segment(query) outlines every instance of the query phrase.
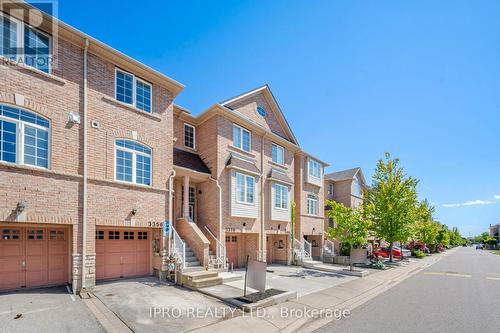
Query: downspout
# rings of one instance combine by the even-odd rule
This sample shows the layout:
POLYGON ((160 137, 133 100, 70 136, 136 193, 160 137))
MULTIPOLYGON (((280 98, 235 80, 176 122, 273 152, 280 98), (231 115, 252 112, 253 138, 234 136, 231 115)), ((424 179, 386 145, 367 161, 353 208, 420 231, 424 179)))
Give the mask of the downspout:
POLYGON ((261 152, 261 177, 260 182, 261 184, 260 189, 260 193, 261 213, 260 211, 261 219, 261 226, 260 230, 261 234, 261 261, 267 262, 266 247, 265 222, 265 214, 264 191, 264 148, 265 140, 267 133, 266 131, 262 137, 261 152))
POLYGON ((169 229, 168 235, 163 235, 163 242, 162 246, 164 251, 164 254, 170 253, 170 247, 172 243, 171 240, 172 236, 173 218, 173 180, 176 175, 176 174, 175 170, 171 170, 173 171, 169 177, 169 182, 168 207, 169 211, 168 212, 168 220, 170 224, 169 229), (168 250, 167 252, 167 248, 168 246, 168 250))
MULTIPOLYGON (((210 180, 214 181, 218 189, 218 199, 219 203, 218 212, 219 227, 218 234, 218 238, 220 243, 223 244, 222 241, 222 189, 220 185, 216 179, 210 176, 210 180)), ((216 254, 218 258, 220 255, 220 250, 218 245, 216 248, 216 254)))
POLYGON ((88 171, 87 140, 87 133, 88 103, 87 99, 88 91, 88 50, 90 43, 88 38, 85 39, 84 54, 84 65, 83 99, 83 216, 82 233, 83 231, 82 240, 82 291, 86 291, 86 273, 85 269, 86 265, 86 257, 87 253, 86 249, 87 239, 87 185, 88 171))

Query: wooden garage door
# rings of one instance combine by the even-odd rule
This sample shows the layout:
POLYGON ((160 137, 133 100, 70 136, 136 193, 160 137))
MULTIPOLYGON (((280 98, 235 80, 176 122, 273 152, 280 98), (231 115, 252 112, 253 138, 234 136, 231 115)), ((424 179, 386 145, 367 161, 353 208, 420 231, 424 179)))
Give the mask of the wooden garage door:
POLYGON ((113 230, 96 230, 96 279, 110 279, 126 277, 142 276, 150 274, 150 237, 149 232, 145 230, 125 229, 117 229, 113 230))
POLYGON ((44 227, 25 227, 9 226, 0 228, 0 290, 7 290, 65 284, 68 280, 68 254, 69 250, 68 243, 69 234, 68 229, 44 227))

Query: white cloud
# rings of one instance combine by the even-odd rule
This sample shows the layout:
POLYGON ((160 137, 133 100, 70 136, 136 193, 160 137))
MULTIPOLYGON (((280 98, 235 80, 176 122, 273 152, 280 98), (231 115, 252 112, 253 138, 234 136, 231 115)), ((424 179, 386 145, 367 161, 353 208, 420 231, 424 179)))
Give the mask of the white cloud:
POLYGON ((462 203, 443 204, 442 206, 445 207, 450 208, 467 206, 484 205, 495 204, 495 202, 494 201, 480 200, 472 200, 474 201, 469 201, 462 203))
POLYGON ((494 197, 496 200, 500 200, 500 195, 494 195, 494 197))

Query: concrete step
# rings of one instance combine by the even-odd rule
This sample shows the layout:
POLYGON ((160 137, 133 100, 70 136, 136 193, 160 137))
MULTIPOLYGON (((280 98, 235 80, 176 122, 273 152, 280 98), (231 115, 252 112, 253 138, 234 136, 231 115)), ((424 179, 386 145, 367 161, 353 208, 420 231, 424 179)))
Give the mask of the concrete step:
POLYGON ((192 255, 193 256, 186 256, 186 259, 185 257, 186 262, 191 262, 189 261, 193 262, 191 261, 196 261, 198 260, 196 256, 192 255))
POLYGON ((204 271, 193 272, 187 273, 183 273, 183 277, 184 277, 189 281, 194 281, 207 278, 211 278, 219 276, 217 271, 208 271, 204 270, 204 271))
POLYGON ((310 259, 308 260, 304 259, 302 263, 302 266, 306 268, 310 268, 314 269, 316 265, 321 265, 324 263, 320 261, 315 261, 310 259))
POLYGON ((190 281, 184 284, 189 288, 196 289, 210 287, 222 284, 222 278, 217 276, 215 277, 205 278, 193 281, 190 281))
POLYGON ((187 261, 186 264, 187 267, 191 267, 200 266, 200 262, 196 260, 197 261, 187 261))
POLYGON ((243 275, 229 272, 220 272, 218 276, 222 278, 222 283, 224 283, 241 280, 243 279, 243 275))

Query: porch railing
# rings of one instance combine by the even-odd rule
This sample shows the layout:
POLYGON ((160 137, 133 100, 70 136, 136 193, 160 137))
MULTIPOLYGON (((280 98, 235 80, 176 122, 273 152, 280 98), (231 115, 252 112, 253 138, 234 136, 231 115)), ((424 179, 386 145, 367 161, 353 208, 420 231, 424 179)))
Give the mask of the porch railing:
POLYGON ((172 227, 172 232, 173 250, 176 256, 180 263, 182 268, 186 268, 186 247, 185 243, 181 238, 175 229, 175 228, 172 227))
POLYGON ((227 268, 226 252, 226 248, 222 243, 211 231, 206 225, 205 228, 210 236, 215 240, 216 244, 216 263, 222 267, 223 269, 227 268))
POLYGON ((303 259, 308 259, 312 257, 312 248, 311 243, 304 239, 303 242, 303 259))

